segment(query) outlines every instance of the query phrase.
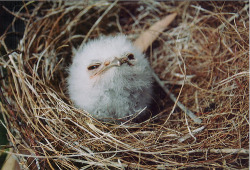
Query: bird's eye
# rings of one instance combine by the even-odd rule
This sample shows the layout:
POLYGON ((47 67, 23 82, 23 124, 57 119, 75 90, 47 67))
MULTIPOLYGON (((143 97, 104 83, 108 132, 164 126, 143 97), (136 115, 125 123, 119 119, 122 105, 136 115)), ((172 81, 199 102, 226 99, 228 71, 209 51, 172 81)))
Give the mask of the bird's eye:
POLYGON ((101 65, 99 64, 94 64, 96 65, 92 65, 87 68, 88 70, 92 70, 96 69, 101 65))
POLYGON ((130 60, 134 60, 135 59, 133 54, 131 53, 129 54, 128 54, 127 58, 130 60))

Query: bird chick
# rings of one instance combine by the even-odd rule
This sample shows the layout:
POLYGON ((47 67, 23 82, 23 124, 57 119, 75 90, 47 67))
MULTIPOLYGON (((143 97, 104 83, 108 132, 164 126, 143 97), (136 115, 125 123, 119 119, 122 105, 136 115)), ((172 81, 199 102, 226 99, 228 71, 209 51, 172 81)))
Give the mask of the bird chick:
POLYGON ((148 62, 140 51, 134 46, 132 42, 127 39, 125 35, 118 35, 116 36, 102 36, 98 39, 92 40, 78 49, 74 53, 72 64, 69 68, 69 76, 67 80, 69 96, 76 106, 88 112, 96 118, 101 120, 114 119, 119 119, 133 115, 150 104, 152 88, 152 73, 148 62))

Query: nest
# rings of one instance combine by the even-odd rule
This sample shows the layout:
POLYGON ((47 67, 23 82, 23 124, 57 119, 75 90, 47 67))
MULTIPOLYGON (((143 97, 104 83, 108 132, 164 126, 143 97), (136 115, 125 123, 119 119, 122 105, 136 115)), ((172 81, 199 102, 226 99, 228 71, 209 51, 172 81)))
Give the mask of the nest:
MULTIPOLYGON (((81 168, 106 169, 140 168, 144 169, 203 168, 223 168, 227 169, 248 167, 249 121, 248 113, 249 105, 249 64, 248 60, 249 48, 249 2, 167 2, 145 1, 134 2, 86 1, 64 1, 62 2, 29 2, 22 7, 19 12, 13 13, 15 20, 23 20, 25 24, 23 36, 18 45, 21 55, 15 52, 1 57, 0 61, 1 69, 1 108, 4 118, 9 140, 21 167, 25 169, 77 169, 81 168), (152 103, 159 108, 152 111, 153 116, 138 123, 127 122, 119 124, 103 122, 94 119, 86 112, 74 107, 67 94, 66 89, 67 68, 71 62, 72 48, 100 35, 124 33, 132 40, 136 39, 140 33, 165 16, 176 11, 177 17, 167 30, 163 32, 146 52, 151 65, 163 85, 167 87, 178 100, 202 120, 202 124, 195 122, 176 106, 176 102, 172 102, 168 96, 158 89, 159 97, 152 103)), ((5 43, 7 33, 1 36, 1 46, 7 53, 11 51, 5 43)))

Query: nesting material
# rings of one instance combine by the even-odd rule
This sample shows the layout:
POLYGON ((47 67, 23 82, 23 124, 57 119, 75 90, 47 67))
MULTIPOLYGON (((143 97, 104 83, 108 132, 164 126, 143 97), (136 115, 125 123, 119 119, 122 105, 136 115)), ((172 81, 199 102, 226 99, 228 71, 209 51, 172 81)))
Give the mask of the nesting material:
MULTIPOLYGON (((22 167, 32 169, 76 169, 80 168, 107 169, 139 168, 146 169, 201 168, 219 168, 230 169, 248 168, 249 120, 249 64, 248 60, 249 48, 249 18, 248 14, 249 6, 248 2, 166 2, 146 1, 132 2, 84 1, 28 2, 21 11, 15 14, 16 18, 24 20, 26 26, 23 37, 18 46, 22 54, 14 53, 0 58, 1 72, 1 111, 4 118, 10 144, 22 167), (74 107, 65 89, 66 85, 67 71, 72 56, 71 49, 101 35, 113 35, 119 33, 125 34, 133 41, 145 30, 165 16, 173 12, 177 13, 176 19, 157 39, 147 51, 146 56, 152 68, 161 81, 176 98, 176 103, 172 102, 167 95, 159 97, 155 102, 159 109, 152 110, 152 117, 140 123, 125 122, 121 124, 117 124, 101 122, 93 118, 89 113, 74 107), (177 107, 177 100, 202 120, 202 124, 196 123, 177 107)), ((5 49, 7 53, 11 51, 5 43, 6 34, 1 36, 1 48, 5 49)))

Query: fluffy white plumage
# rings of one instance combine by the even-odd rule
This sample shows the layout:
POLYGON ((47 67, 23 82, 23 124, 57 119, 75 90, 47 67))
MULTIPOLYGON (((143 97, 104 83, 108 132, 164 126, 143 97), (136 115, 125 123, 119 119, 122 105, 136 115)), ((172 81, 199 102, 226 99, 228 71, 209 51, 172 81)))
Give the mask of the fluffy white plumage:
POLYGON ((72 64, 69 68, 68 87, 69 96, 76 106, 87 111, 96 118, 104 120, 106 118, 111 118, 118 119, 132 115, 147 106, 151 102, 152 80, 152 76, 149 64, 142 53, 134 46, 132 42, 127 39, 125 35, 119 35, 115 36, 102 36, 96 40, 92 40, 74 52, 73 60, 72 64))

